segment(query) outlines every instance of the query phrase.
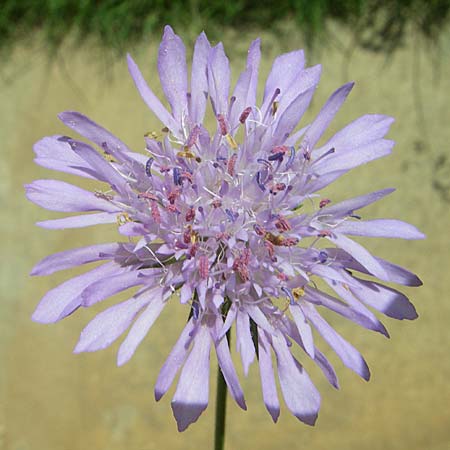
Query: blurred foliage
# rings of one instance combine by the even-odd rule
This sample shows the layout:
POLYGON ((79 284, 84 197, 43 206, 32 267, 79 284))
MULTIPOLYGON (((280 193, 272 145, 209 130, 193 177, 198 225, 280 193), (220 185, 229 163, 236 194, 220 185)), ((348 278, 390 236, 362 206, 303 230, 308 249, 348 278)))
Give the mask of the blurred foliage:
POLYGON ((161 26, 168 23, 183 29, 202 28, 207 24, 209 35, 214 38, 219 37, 222 26, 232 26, 237 29, 250 26, 257 26, 277 30, 278 23, 287 18, 293 19, 302 31, 308 45, 313 46, 326 38, 327 22, 334 20, 349 28, 354 34, 356 44, 374 51, 392 52, 402 44, 409 26, 432 42, 436 42, 449 17, 450 0, 276 0, 235 0, 228 2, 221 0, 138 0, 134 1, 106 0, 3 0, 0 10, 0 51, 8 52, 15 40, 33 40, 39 30, 44 30, 45 45, 51 52, 57 50, 68 35, 74 35, 79 46, 88 38, 92 38, 103 47, 122 53, 126 47, 138 41, 147 33, 160 32, 161 26))

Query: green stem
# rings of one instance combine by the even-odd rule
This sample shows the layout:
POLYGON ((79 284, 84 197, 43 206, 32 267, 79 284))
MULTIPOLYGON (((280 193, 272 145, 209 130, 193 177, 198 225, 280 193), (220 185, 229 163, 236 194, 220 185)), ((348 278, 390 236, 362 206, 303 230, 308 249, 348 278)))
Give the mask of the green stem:
MULTIPOLYGON (((218 364, 217 381, 216 406, 215 425, 214 450, 224 450, 225 433, 226 411, 227 387, 226 383, 219 365, 218 364)), ((228 341, 228 345, 230 345, 230 335, 228 331, 227 335, 228 341)))

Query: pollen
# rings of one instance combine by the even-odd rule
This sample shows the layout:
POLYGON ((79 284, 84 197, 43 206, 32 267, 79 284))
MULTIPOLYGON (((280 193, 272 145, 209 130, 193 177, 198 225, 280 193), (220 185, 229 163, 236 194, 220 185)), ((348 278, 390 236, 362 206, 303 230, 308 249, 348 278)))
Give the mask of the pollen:
POLYGON ((125 213, 120 213, 117 217, 117 224, 120 226, 133 221, 129 215, 128 213, 124 212, 125 213))
POLYGON ((297 301, 306 294, 303 288, 299 287, 296 288, 292 289, 292 293, 296 301, 297 301))

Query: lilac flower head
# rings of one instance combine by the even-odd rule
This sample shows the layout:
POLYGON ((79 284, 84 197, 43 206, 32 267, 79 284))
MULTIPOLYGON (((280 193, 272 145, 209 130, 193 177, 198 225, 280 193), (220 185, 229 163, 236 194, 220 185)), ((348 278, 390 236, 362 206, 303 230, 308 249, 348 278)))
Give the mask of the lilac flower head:
POLYGON ((74 352, 95 351, 107 347, 129 329, 118 351, 118 365, 128 361, 168 302, 179 302, 186 311, 187 323, 160 372, 154 391, 157 401, 168 391, 177 373, 181 371, 172 406, 180 432, 196 421, 208 404, 210 355, 213 348, 231 395, 241 408, 247 408, 230 353, 227 332, 235 327, 237 349, 246 375, 254 362, 258 361, 264 403, 275 422, 281 412, 275 380, 277 374, 287 408, 300 420, 313 426, 319 412, 320 396, 301 363, 291 353, 292 346, 299 346, 320 368, 330 383, 337 388, 339 383, 332 365, 318 348, 314 328, 346 366, 367 380, 370 376, 368 366, 358 351, 329 325, 319 312, 326 308, 367 329, 389 335, 372 309, 397 319, 416 319, 416 310, 404 295, 376 280, 418 287, 422 282, 407 270, 374 256, 348 236, 418 239, 425 237, 413 226, 394 219, 362 220, 359 210, 393 192, 391 188, 338 202, 321 196, 317 193, 354 167, 389 154, 394 143, 384 137, 394 119, 373 113, 356 119, 321 146, 317 144, 354 85, 350 82, 335 91, 312 122, 295 132, 311 100, 320 78, 321 66, 305 68, 303 51, 294 51, 277 57, 266 81, 261 105, 256 98, 260 52, 259 39, 250 44, 245 71, 241 73, 234 89, 230 90, 230 66, 221 43, 212 48, 203 32, 195 44, 189 85, 184 44, 168 25, 158 52, 158 72, 171 113, 162 104, 148 86, 132 58, 128 56, 129 71, 142 98, 163 124, 161 133, 150 133, 145 136, 147 154, 133 152, 115 136, 78 112, 63 112, 59 117, 69 127, 94 145, 61 135, 44 138, 35 145, 36 162, 44 167, 104 182, 103 190, 91 192, 57 180, 38 180, 26 186, 28 199, 49 210, 83 214, 41 222, 39 226, 54 229, 83 227, 115 222, 124 242, 103 243, 67 251, 46 257, 33 270, 32 275, 42 275, 101 260, 103 264, 54 288, 43 297, 32 317, 36 322, 51 323, 62 319, 81 307, 89 307, 131 287, 138 288, 131 299, 107 308, 93 319, 82 332, 74 352), (211 131, 202 124, 209 101, 217 124, 211 131), (335 295, 323 291, 327 285, 335 295))

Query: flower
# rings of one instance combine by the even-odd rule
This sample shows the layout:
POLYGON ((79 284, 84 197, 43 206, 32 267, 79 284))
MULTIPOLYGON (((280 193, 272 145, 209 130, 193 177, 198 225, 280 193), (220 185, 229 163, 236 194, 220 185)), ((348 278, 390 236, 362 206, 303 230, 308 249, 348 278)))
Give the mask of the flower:
POLYGON ((145 138, 147 155, 132 151, 114 135, 78 112, 63 112, 59 117, 67 126, 100 148, 66 136, 49 136, 35 144, 36 162, 45 167, 104 182, 107 190, 91 192, 58 180, 37 180, 26 186, 28 200, 53 211, 86 213, 38 223, 49 229, 74 228, 117 222, 118 230, 129 241, 98 244, 59 253, 43 259, 33 270, 32 275, 43 275, 101 260, 103 264, 48 291, 33 314, 34 321, 48 323, 60 320, 81 307, 89 307, 133 286, 139 290, 128 300, 107 308, 93 319, 82 332, 74 352, 96 351, 107 347, 129 329, 118 351, 118 366, 129 360, 167 303, 178 301, 186 309, 187 323, 160 372, 154 391, 157 401, 167 392, 177 373, 181 372, 172 405, 180 432, 196 421, 208 404, 210 355, 213 347, 231 395, 241 408, 246 409, 243 392, 231 357, 227 333, 235 325, 236 345, 246 375, 256 358, 259 365, 264 403, 275 422, 281 410, 274 377, 277 372, 286 406, 300 420, 313 426, 319 411, 320 395, 303 367, 290 350, 295 343, 320 367, 328 381, 337 389, 338 381, 332 365, 317 347, 313 327, 349 368, 368 381, 369 369, 361 354, 329 325, 319 312, 321 308, 333 311, 363 327, 388 336, 388 332, 369 307, 396 319, 416 319, 416 311, 405 295, 375 280, 418 287, 422 282, 411 272, 374 256, 348 236, 418 239, 425 237, 412 225, 393 219, 363 220, 355 212, 393 192, 390 188, 340 202, 320 197, 318 192, 355 167, 391 153, 394 142, 383 139, 394 119, 374 114, 359 117, 319 147, 318 142, 354 85, 349 82, 334 92, 314 120, 299 131, 294 131, 307 109, 319 81, 321 66, 306 68, 302 50, 277 56, 266 81, 262 103, 258 108, 256 97, 261 41, 255 40, 250 46, 246 65, 230 97, 230 66, 221 43, 212 48, 203 32, 194 47, 190 87, 188 81, 185 48, 180 38, 167 26, 159 49, 158 70, 164 93, 171 108, 170 113, 151 91, 130 55, 127 64, 140 95, 164 126, 160 136, 150 132, 145 138), (209 99, 216 121, 216 129, 210 132, 202 124, 209 99), (276 372, 272 362, 272 353, 276 358, 276 372))

